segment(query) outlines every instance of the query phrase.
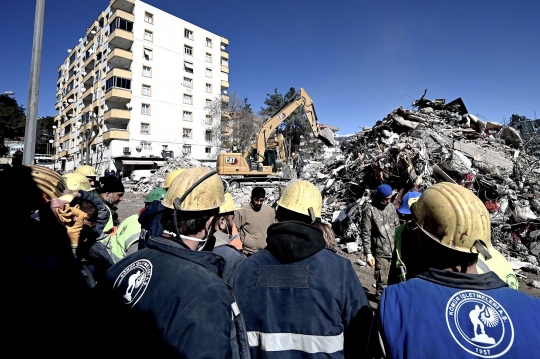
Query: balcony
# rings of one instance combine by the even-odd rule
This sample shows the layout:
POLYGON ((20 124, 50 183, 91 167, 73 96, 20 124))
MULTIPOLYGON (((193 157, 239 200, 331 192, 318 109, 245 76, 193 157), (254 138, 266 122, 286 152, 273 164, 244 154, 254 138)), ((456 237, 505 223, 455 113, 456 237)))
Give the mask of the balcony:
POLYGON ((56 101, 55 106, 55 110, 60 110, 62 103, 61 101, 56 101))
POLYGON ((221 37, 221 45, 227 47, 229 44, 229 40, 227 38, 221 37))
POLYGON ((93 65, 94 60, 95 62, 96 56, 94 52, 93 54, 89 55, 85 61, 83 65, 84 68, 91 68, 95 65, 93 65))
POLYGON ((133 60, 133 53, 119 48, 117 48, 108 53, 107 59, 108 63, 111 68, 129 68, 133 60))
POLYGON ((111 140, 129 140, 130 138, 130 133, 128 130, 116 129, 111 129, 103 133, 103 142, 111 140))
POLYGON ((86 76, 83 79, 82 83, 88 88, 92 87, 93 83, 93 79, 95 72, 94 70, 87 72, 86 76))
POLYGON ((121 9, 117 9, 113 14, 109 20, 109 24, 113 22, 117 17, 119 17, 125 20, 127 20, 133 22, 135 21, 134 16, 134 15, 125 11, 121 9))
POLYGON ((82 94, 81 99, 86 102, 93 100, 91 98, 91 97, 93 94, 93 88, 91 86, 86 89, 86 91, 82 94))
POLYGON ((106 80, 108 80, 112 77, 118 77, 131 80, 132 78, 132 73, 130 70, 126 70, 119 68, 114 68, 108 72, 106 78, 106 80))
POLYGON ((63 151, 62 151, 58 153, 58 159, 62 159, 63 156, 64 158, 67 154, 67 150, 63 151))
POLYGON ((75 101, 71 103, 70 103, 65 110, 64 110, 66 114, 70 112, 74 109, 75 105, 75 101))
POLYGON ((122 109, 118 109, 114 108, 107 111, 104 115, 104 121, 115 125, 124 125, 128 123, 130 119, 130 111, 122 109))
POLYGON ((62 137, 60 138, 60 142, 62 142, 62 143, 67 141, 71 139, 71 135, 72 134, 68 133, 66 134, 62 137))
POLYGON ((221 53, 221 57, 227 59, 228 61, 229 57, 229 54, 225 51, 222 50, 221 53))
POLYGON ((113 9, 121 9, 130 13, 132 13, 134 8, 135 2, 135 0, 111 0, 110 3, 110 7, 113 9))
POLYGON ((106 101, 111 101, 125 104, 131 100, 131 91, 125 89, 113 88, 106 93, 105 98, 106 101))
POLYGON ((109 44, 116 48, 121 48, 126 50, 130 50, 134 40, 134 36, 133 33, 117 28, 110 34, 108 40, 109 44))
POLYGON ((221 80, 221 89, 222 91, 228 89, 229 87, 229 82, 224 80, 221 80))
POLYGON ((221 68, 221 72, 227 73, 228 74, 229 72, 229 68, 227 66, 223 66, 222 64, 221 68))
POLYGON ((95 34, 92 33, 92 31, 97 32, 97 31, 99 24, 97 20, 95 20, 89 27, 87 30, 86 35, 87 38, 92 39, 95 34))
POLYGON ((221 102, 224 103, 228 104, 229 102, 229 96, 224 94, 222 95, 221 96, 221 102))
POLYGON ((94 105, 90 104, 83 108, 84 109, 80 112, 83 114, 85 114, 93 110, 93 106, 94 105))

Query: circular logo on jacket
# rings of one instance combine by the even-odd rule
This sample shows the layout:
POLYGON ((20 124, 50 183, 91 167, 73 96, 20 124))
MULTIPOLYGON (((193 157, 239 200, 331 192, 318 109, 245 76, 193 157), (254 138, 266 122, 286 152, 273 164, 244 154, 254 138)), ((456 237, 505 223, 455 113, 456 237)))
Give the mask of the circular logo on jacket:
POLYGON ((452 336, 459 345, 466 351, 476 356, 486 358, 496 358, 502 356, 511 348, 514 338, 514 330, 512 322, 506 310, 493 298, 479 291, 465 290, 457 293, 450 298, 447 304, 445 313, 447 325, 452 336))
POLYGON ((114 282, 113 289, 124 293, 122 297, 124 303, 133 307, 140 299, 143 296, 152 276, 152 263, 145 259, 138 260, 128 265, 120 274, 114 282))

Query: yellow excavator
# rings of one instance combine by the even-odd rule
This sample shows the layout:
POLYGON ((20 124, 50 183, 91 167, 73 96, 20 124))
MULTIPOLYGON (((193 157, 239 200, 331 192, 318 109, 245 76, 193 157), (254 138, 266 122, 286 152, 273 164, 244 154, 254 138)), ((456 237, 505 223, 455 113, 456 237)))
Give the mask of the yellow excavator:
POLYGON ((302 87, 300 90, 272 116, 264 121, 258 133, 254 143, 250 146, 244 155, 241 153, 222 153, 218 154, 216 168, 219 175, 230 176, 245 176, 232 179, 228 182, 268 182, 288 180, 288 178, 273 176, 282 166, 285 160, 284 139, 282 135, 277 135, 273 142, 268 140, 281 123, 282 123, 300 106, 304 115, 310 125, 315 137, 321 140, 325 144, 332 147, 334 143, 333 132, 329 129, 321 129, 316 114, 312 99, 302 87))

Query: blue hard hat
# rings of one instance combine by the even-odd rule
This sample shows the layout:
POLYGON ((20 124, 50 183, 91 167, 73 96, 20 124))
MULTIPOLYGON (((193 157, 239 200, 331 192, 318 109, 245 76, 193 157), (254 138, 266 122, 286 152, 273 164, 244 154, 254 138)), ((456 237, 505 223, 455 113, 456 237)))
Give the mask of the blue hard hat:
POLYGON ((412 199, 419 198, 422 194, 418 192, 408 192, 402 197, 401 204, 397 211, 402 214, 406 215, 410 215, 411 213, 409 202, 412 199))

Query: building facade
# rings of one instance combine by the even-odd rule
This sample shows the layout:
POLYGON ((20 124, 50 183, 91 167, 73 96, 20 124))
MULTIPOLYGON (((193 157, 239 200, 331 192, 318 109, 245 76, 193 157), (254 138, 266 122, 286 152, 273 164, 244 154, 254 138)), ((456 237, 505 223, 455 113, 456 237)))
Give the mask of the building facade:
POLYGON ((215 159, 220 148, 219 137, 215 135, 220 128, 220 115, 213 115, 209 108, 216 99, 227 101, 226 90, 229 86, 228 77, 229 69, 228 40, 138 0, 111 0, 109 5, 89 27, 58 69, 56 108, 59 112, 56 118, 55 144, 57 167, 69 171, 82 164, 93 164, 102 174, 106 168, 128 173, 135 168, 154 168, 164 163, 164 157, 184 155, 199 160, 215 159))

